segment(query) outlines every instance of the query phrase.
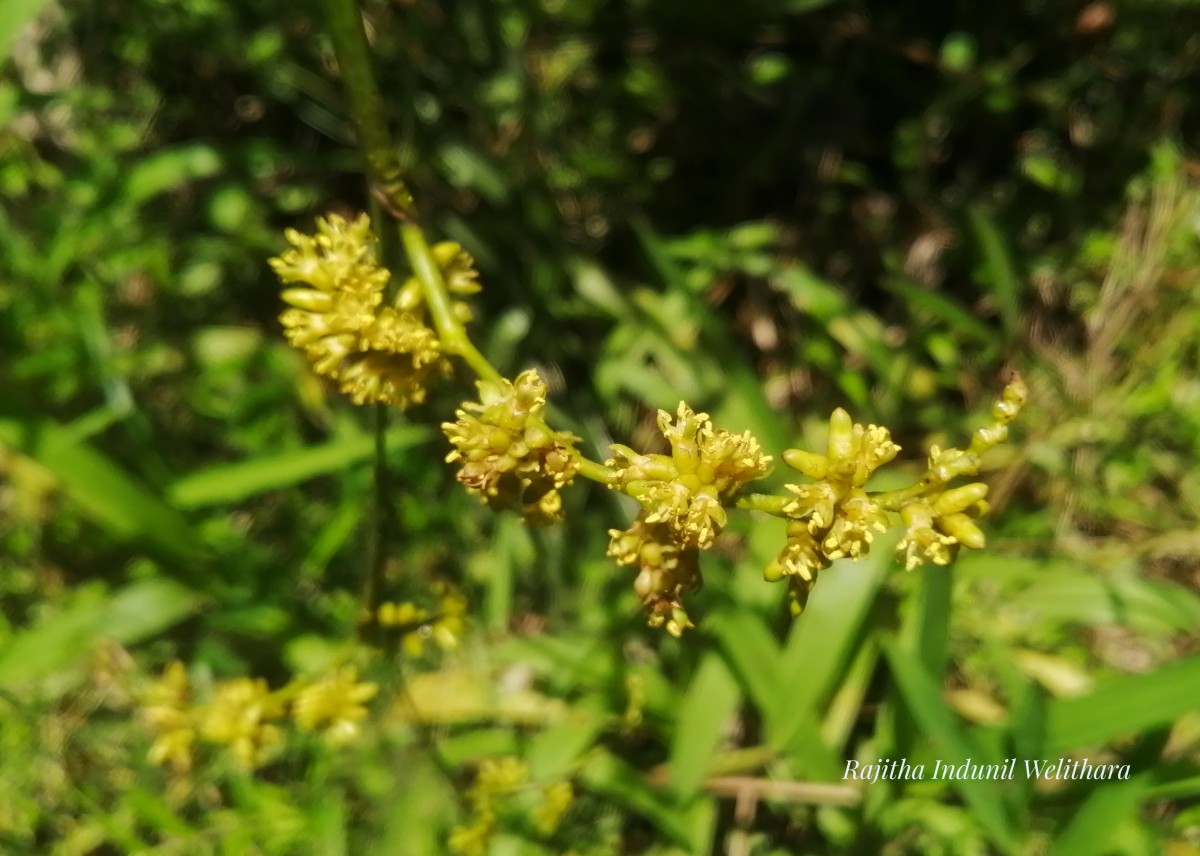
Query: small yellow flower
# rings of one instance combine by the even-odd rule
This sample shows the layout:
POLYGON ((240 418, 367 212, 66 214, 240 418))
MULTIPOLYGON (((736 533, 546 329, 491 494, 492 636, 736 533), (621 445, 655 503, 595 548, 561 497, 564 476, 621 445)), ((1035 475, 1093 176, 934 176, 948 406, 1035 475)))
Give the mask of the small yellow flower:
POLYGON ((474 258, 455 242, 439 242, 430 249, 440 269, 449 292, 456 295, 471 295, 482 291, 478 280, 479 276, 474 258))
MULTIPOLYGON (((290 307, 279 316, 289 342, 304 352, 318 373, 337 381, 340 389, 357 404, 380 403, 405 408, 424 402, 430 382, 449 371, 438 336, 425 322, 419 287, 402 287, 396 307, 380 308, 390 273, 376 263, 371 249, 375 240, 365 213, 352 222, 334 214, 317 220, 317 235, 309 236, 290 229, 285 234, 293 247, 269 263, 286 287, 281 296, 290 307)), ((446 262, 463 282, 471 280, 457 252, 446 262)))
POLYGON ((876 534, 888 530, 888 515, 863 488, 876 470, 893 459, 900 450, 885 427, 854 423, 846 411, 839 408, 831 414, 826 455, 793 449, 783 453, 784 463, 815 481, 805 485, 786 484, 785 488, 795 496, 782 509, 789 522, 785 547, 763 574, 768 581, 788 578, 791 609, 797 615, 803 608, 819 572, 840 558, 860 559, 867 554, 876 534))
POLYGON ((450 651, 456 649, 465 630, 465 619, 468 603, 462 594, 446 583, 439 582, 434 584, 433 590, 439 597, 437 617, 431 627, 431 637, 444 650, 450 651))
POLYGON ((435 333, 413 314, 388 308, 381 310, 372 324, 361 331, 358 352, 346 356, 336 376, 341 390, 357 404, 381 403, 405 409, 425 401, 428 387, 433 380, 449 373, 450 366, 442 354, 440 342, 435 333))
POLYGON ((560 489, 572 482, 579 469, 579 457, 573 446, 579 439, 568 433, 548 430, 543 420, 547 388, 535 370, 526 370, 515 381, 479 382, 480 403, 466 403, 456 413, 457 420, 441 427, 455 449, 446 456, 447 462, 461 462, 457 478, 470 491, 479 495, 482 501, 495 508, 521 510, 527 521, 537 523, 558 519, 561 515, 560 489))
POLYGON ((612 446, 614 457, 605 463, 614 470, 610 485, 637 500, 643 509, 644 520, 648 523, 665 523, 681 547, 708 549, 727 521, 724 506, 743 485, 768 474, 771 458, 763 454, 756 440, 748 432, 738 435, 713 426, 707 413, 696 413, 681 401, 675 421, 667 411, 659 411, 658 424, 661 432, 671 445, 671 455, 644 455, 620 444, 612 446))
POLYGON ((157 734, 147 758, 154 764, 169 764, 178 773, 188 772, 194 763, 192 748, 197 735, 189 709, 190 685, 184 663, 175 660, 164 671, 161 677, 149 686, 144 696, 141 711, 142 718, 157 734))
POLYGON ((342 361, 360 349, 359 335, 374 323, 376 309, 382 301, 389 273, 375 262, 370 249, 375 240, 366 214, 351 222, 335 214, 317 220, 318 233, 312 237, 291 229, 285 233, 293 248, 270 260, 270 265, 284 284, 307 286, 284 289, 281 297, 291 306, 280 317, 290 344, 303 350, 320 374, 337 378, 342 361))
POLYGON ((359 723, 369 714, 363 703, 374 697, 379 690, 375 683, 359 683, 357 671, 352 665, 340 670, 334 675, 306 687, 299 692, 293 704, 293 716, 296 723, 303 731, 323 730, 327 740, 334 745, 347 742, 358 736, 360 729, 359 723))
POLYGON ((485 759, 480 764, 472 790, 476 794, 491 796, 507 795, 516 792, 525 784, 528 776, 528 766, 519 758, 508 756, 496 759, 485 759))
POLYGON ((974 521, 986 511, 987 486, 981 483, 974 483, 942 492, 934 498, 928 497, 908 503, 900 510, 901 517, 907 528, 904 536, 897 546, 897 552, 903 556, 906 570, 911 571, 925 561, 940 565, 948 565, 954 557, 960 544, 972 549, 982 548, 985 544, 985 537, 974 521))
POLYGON ((651 523, 643 511, 628 530, 610 530, 610 543, 607 553, 618 565, 636 567, 639 571, 634 583, 634 590, 648 609, 650 626, 666 626, 669 632, 676 636, 692 625, 682 604, 683 593, 698 589, 701 583, 697 549, 681 547, 676 541, 673 531, 667 523, 651 523))
POLYGON ((378 608, 377 617, 380 627, 403 630, 401 640, 405 653, 410 656, 418 656, 423 653, 425 642, 430 639, 443 650, 452 650, 456 648, 465 630, 468 601, 455 587, 438 580, 431 586, 432 592, 438 599, 437 607, 432 611, 420 608, 410 602, 400 603, 384 603, 378 608))
POLYGON ((562 781, 545 786, 542 791, 542 800, 532 813, 532 818, 537 829, 543 836, 553 835, 562 818, 570 808, 574 800, 574 790, 570 782, 562 781))
POLYGON ((397 604, 388 602, 381 605, 378 611, 378 619, 380 626, 389 629, 402 628, 401 644, 405 654, 411 657, 420 656, 424 650, 424 630, 430 617, 428 612, 409 602, 397 604))
POLYGON ((486 856, 495 827, 495 816, 492 812, 477 813, 474 823, 464 826, 455 827, 451 832, 447 845, 451 853, 461 856, 486 856))
POLYGON ((284 704, 270 693, 265 680, 241 677, 218 685, 212 701, 200 711, 200 733, 207 740, 229 746, 240 766, 251 770, 261 764, 268 750, 282 743, 282 731, 271 722, 282 717, 284 713, 284 704))

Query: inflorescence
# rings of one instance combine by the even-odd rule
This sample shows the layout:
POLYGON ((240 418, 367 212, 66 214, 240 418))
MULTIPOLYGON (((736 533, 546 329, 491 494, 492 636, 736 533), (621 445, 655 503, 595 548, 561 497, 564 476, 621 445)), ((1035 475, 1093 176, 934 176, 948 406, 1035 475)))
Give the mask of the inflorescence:
POLYGON ((186 773, 193 767, 197 742, 226 747, 239 767, 253 770, 268 760, 284 744, 284 725, 290 723, 302 731, 319 733, 331 744, 343 744, 359 736, 360 724, 368 715, 365 705, 379 690, 375 683, 359 682, 357 670, 349 665, 314 680, 298 679, 273 692, 262 678, 241 677, 214 685, 204 701, 199 700, 183 662, 175 661, 141 694, 141 715, 156 735, 148 757, 152 763, 168 765, 177 773, 186 773))
MULTIPOLYGON (((281 296, 290 307, 279 316, 289 343, 303 351, 317 373, 333 380, 357 404, 382 403, 405 409, 425 401, 428 384, 450 372, 439 337, 429 325, 420 284, 414 277, 404 282, 386 307, 384 297, 391 273, 376 262, 371 247, 376 241, 365 213, 352 222, 335 214, 317 220, 317 233, 311 236, 289 229, 285 234, 292 248, 269 263, 285 287, 281 296)), ((479 290, 473 259, 456 243, 445 242, 431 249, 450 294, 471 295, 479 290)), ((453 308, 463 321, 471 315, 466 303, 456 302, 453 308)))
MULTIPOLYGON (((459 466, 457 479, 486 504, 498 510, 514 510, 530 523, 549 523, 563 518, 562 490, 581 474, 636 499, 641 511, 626 530, 613 530, 607 555, 636 571, 634 590, 647 608, 651 626, 662 626, 675 636, 692 626, 682 597, 700 585, 699 552, 712 548, 726 524, 729 507, 765 512, 786 520, 786 544, 763 574, 768 581, 787 580, 792 614, 800 613, 820 572, 839 559, 858 560, 867 554, 875 538, 899 521, 905 531, 896 549, 907 571, 927 562, 946 566, 962 547, 977 549, 985 544, 977 521, 988 510, 984 483, 950 484, 979 473, 981 454, 1007 438, 1007 426, 1020 412, 1027 390, 1018 376, 992 408, 992 422, 975 433, 966 449, 932 447, 924 474, 915 485, 882 493, 866 489, 873 475, 900 451, 885 427, 855 423, 844 409, 834 410, 824 455, 798 449, 782 453, 783 463, 809 480, 801 484, 786 484, 784 495, 738 494, 770 472, 772 460, 748 432, 737 434, 714 426, 709 417, 680 402, 675 415, 659 411, 658 426, 670 454, 642 454, 624 445, 612 445, 612 457, 604 465, 585 459, 570 432, 554 431, 545 424, 546 386, 539 374, 530 368, 511 381, 481 361, 488 375, 478 382, 479 401, 466 403, 441 427, 452 447, 446 460, 459 466)), ((473 259, 457 243, 439 243, 427 251, 440 276, 409 277, 389 300, 386 291, 391 274, 374 259, 374 238, 365 214, 351 222, 335 214, 317 221, 317 234, 310 236, 289 230, 291 249, 270 262, 285 287, 283 299, 290 307, 280 316, 288 341, 303 351, 317 373, 334 380, 357 404, 382 403, 405 408, 425 402, 428 387, 450 372, 446 354, 477 355, 461 325, 470 318, 469 307, 451 299, 480 290, 473 259)), ((403 625, 417 617, 379 614, 380 623, 403 625)))

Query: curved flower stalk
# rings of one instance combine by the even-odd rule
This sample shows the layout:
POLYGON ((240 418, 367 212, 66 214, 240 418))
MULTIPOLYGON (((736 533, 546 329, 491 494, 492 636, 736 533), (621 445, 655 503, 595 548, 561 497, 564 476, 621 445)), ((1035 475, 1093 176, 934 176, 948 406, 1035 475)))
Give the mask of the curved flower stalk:
MULTIPOLYGON (((679 402, 675 415, 660 410, 657 425, 669 448, 668 454, 643 454, 618 443, 604 464, 589 460, 578 450, 579 438, 546 425, 546 384, 532 368, 507 380, 473 347, 463 327, 471 312, 460 299, 480 290, 472 258, 452 241, 427 246, 421 228, 409 219, 399 227, 414 274, 385 302, 390 273, 375 261, 371 248, 375 239, 365 214, 352 221, 333 215, 318 220, 315 235, 287 232, 292 248, 270 262, 284 285, 282 322, 289 341, 304 352, 318 373, 333 379, 358 404, 377 402, 406 408, 424 401, 430 384, 449 371, 448 357, 461 357, 478 375, 479 400, 463 403, 442 429, 452 447, 445 460, 458 465, 457 480, 491 509, 517 511, 527 523, 548 524, 563 518, 562 492, 579 474, 633 497, 642 508, 629 528, 610 530, 609 557, 635 571, 634 590, 648 611, 649 623, 677 636, 693 625, 682 601, 701 584, 699 553, 713 547, 732 507, 765 512, 786 520, 786 542, 763 574, 768 581, 787 580, 791 612, 801 612, 820 573, 838 559, 857 560, 868 554, 876 536, 899 522, 905 531, 896 549, 908 571, 923 563, 948 564, 962 547, 978 549, 986 542, 978 521, 987 509, 985 484, 974 482, 953 486, 953 481, 978 474, 981 453, 1003 441, 1027 394, 1021 379, 1015 377, 993 408, 991 423, 975 432, 967 448, 931 449, 924 474, 917 483, 897 492, 869 492, 868 481, 901 451, 886 427, 858 424, 840 407, 830 417, 828 443, 822 454, 791 448, 782 454, 784 463, 809 481, 785 485, 785 494, 737 496, 748 484, 769 474, 772 459, 749 432, 739 434, 714 427, 709 416, 679 402)), ((410 604, 372 606, 375 623, 399 632, 403 647, 414 654, 424 645, 418 629, 435 626, 430 614, 410 604)), ((181 757, 188 735, 181 730, 160 750, 164 758, 181 757)))
POLYGON ((824 455, 794 449, 783 452, 784 463, 813 481, 809 484, 784 486, 794 496, 782 502, 761 497, 758 507, 788 520, 786 546, 763 574, 768 581, 788 580, 792 614, 802 612, 819 572, 841 557, 858 560, 867 554, 876 534, 887 531, 892 526, 889 512, 898 512, 906 532, 896 547, 907 571, 926 563, 949 565, 961 547, 982 549, 986 538, 975 523, 986 511, 987 485, 977 482, 949 488, 952 479, 978 474, 981 454, 1007 437, 1007 424, 1018 415, 1028 393, 1019 375, 1010 382, 992 409, 993 422, 975 432, 967 450, 931 448, 925 473, 917 484, 899 491, 871 494, 863 488, 878 468, 894 459, 900 450, 884 427, 854 423, 845 411, 838 408, 830 418, 828 448, 824 455))

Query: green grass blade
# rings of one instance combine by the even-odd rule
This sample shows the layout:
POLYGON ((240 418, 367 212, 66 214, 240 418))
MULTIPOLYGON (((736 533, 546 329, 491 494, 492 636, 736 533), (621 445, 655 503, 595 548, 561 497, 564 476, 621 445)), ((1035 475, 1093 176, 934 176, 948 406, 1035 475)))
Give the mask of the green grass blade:
POLYGON ((348 853, 347 844, 347 826, 348 822, 345 795, 342 789, 336 786, 331 787, 327 784, 318 791, 317 802, 310 815, 311 842, 323 856, 344 856, 348 853))
POLYGON ((19 632, 0 648, 0 689, 10 690, 23 683, 55 675, 67 670, 90 652, 98 639, 105 638, 127 645, 144 640, 170 627, 194 613, 200 606, 201 598, 181 586, 166 579, 156 578, 133 583, 108 596, 99 585, 86 587, 77 592, 72 603, 63 611, 19 632))
POLYGON ((1003 235, 989 213, 976 204, 970 208, 968 215, 973 234, 980 250, 992 295, 996 300, 1005 329, 1011 337, 1019 330, 1022 287, 1012 255, 1006 246, 1003 235))
POLYGON ((886 288, 904 300, 909 309, 927 313, 962 334, 967 335, 989 345, 998 344, 997 332, 971 312, 949 299, 916 283, 900 277, 894 276, 886 279, 884 283, 886 288))
POLYGON ((7 0, 0 8, 0 62, 6 60, 18 34, 36 17, 43 7, 48 5, 47 0, 7 0))
MULTIPOLYGON (((191 509, 227 503, 235 503, 266 492, 291 486, 319 476, 337 472, 370 458, 374 449, 374 438, 366 433, 295 451, 205 468, 182 478, 172 484, 166 493, 177 508, 191 509)), ((389 450, 408 448, 430 440, 432 433, 425 427, 406 426, 389 431, 387 438, 389 450)))
MULTIPOLYGON (((936 757, 946 764, 959 764, 969 759, 988 764, 999 763, 1002 759, 992 757, 985 747, 973 740, 942 699, 939 685, 927 672, 921 662, 890 639, 883 639, 883 648, 901 698, 921 731, 937 750, 936 757)), ((1019 839, 1010 820, 1002 809, 999 788, 990 780, 955 779, 951 782, 960 792, 987 835, 998 847, 1007 852, 1016 852, 1019 839)))
POLYGON ((6 409, 0 413, 0 443, 36 461, 53 474, 66 494, 80 506, 86 515, 119 539, 135 540, 149 547, 157 554, 183 564, 193 561, 201 551, 201 543, 182 516, 144 487, 107 457, 87 444, 75 441, 71 433, 50 420, 6 409))
POLYGON ((683 700, 670 752, 670 779, 672 788, 683 802, 687 802, 698 793, 707 774, 727 723, 736 710, 742 696, 736 680, 720 655, 711 651, 703 657, 683 700))
POLYGON ((791 751, 803 769, 804 775, 829 777, 839 773, 837 759, 820 741, 818 733, 822 707, 838 687, 854 657, 856 646, 866 639, 871 609, 889 569, 893 566, 889 540, 881 539, 868 557, 858 563, 840 562, 822 574, 805 612, 796 620, 781 657, 780 678, 781 693, 778 705, 765 717, 768 742, 773 746, 791 751))
POLYGON ((1140 731, 1172 722, 1185 713, 1200 709, 1200 656, 1193 656, 1187 659, 1163 665, 1148 674, 1124 676, 1108 682, 1087 695, 1053 701, 1047 706, 1046 752, 1052 756, 1075 749, 1094 746, 1140 731))
POLYGON ((691 831, 684 815, 665 802, 660 794, 649 786, 644 775, 605 750, 597 749, 590 755, 580 774, 580 780, 584 787, 649 820, 660 832, 674 841, 678 846, 686 847, 690 845, 691 831))
POLYGON ((760 711, 773 710, 781 704, 785 695, 779 680, 780 648, 762 618, 749 610, 729 606, 717 610, 705 617, 703 629, 715 637, 719 648, 746 694, 760 711))
POLYGON ((1070 820, 1065 828, 1054 840, 1048 856, 1102 856, 1113 852, 1111 848, 1115 834, 1123 824, 1136 820, 1139 806, 1147 794, 1152 775, 1144 772, 1125 781, 1107 782, 1095 789, 1070 820))

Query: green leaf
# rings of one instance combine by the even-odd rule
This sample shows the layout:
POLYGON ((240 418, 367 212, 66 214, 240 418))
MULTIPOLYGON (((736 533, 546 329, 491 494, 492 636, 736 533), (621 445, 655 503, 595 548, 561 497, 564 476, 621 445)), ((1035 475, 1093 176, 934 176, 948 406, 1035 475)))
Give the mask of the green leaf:
POLYGON ((687 802, 698 793, 708 772, 726 726, 741 700, 741 695, 736 681, 723 659, 715 651, 705 655, 699 665, 681 705, 678 722, 670 750, 670 775, 672 788, 683 802, 687 802))
POLYGON ((584 711, 576 704, 573 713, 567 721, 550 725, 531 739, 524 757, 529 767, 531 781, 546 782, 569 777, 573 766, 594 743, 606 724, 606 718, 601 713, 584 711))
POLYGON ((440 148, 437 153, 439 164, 447 180, 455 186, 474 189, 491 202, 498 205, 506 202, 509 195, 508 182, 505 177, 489 159, 475 148, 462 143, 447 143, 440 148))
MULTIPOLYGON (((168 488, 167 494, 174 505, 184 510, 214 505, 238 502, 269 491, 291 486, 316 477, 341 471, 371 457, 374 450, 374 438, 366 433, 334 440, 324 444, 279 454, 205 468, 179 479, 168 488)), ((386 437, 389 450, 408 448, 428 441, 432 435, 426 427, 406 426, 391 430, 386 437)))
POLYGON ((222 164, 220 157, 212 147, 202 144, 191 144, 154 153, 133 166, 123 183, 122 192, 125 201, 133 205, 140 205, 188 181, 210 177, 220 171, 222 164))
POLYGON ((1113 852, 1111 845, 1116 833, 1122 825, 1137 820, 1139 807, 1151 784, 1152 774, 1144 772, 1125 781, 1109 782, 1094 789, 1063 830, 1054 840, 1048 856, 1104 856, 1113 852))
POLYGON ((73 434, 50 420, 5 407, 0 412, 0 443, 36 461, 53 474, 66 494, 80 506, 85 514, 118 538, 136 540, 174 562, 186 564, 195 560, 201 550, 201 543, 180 514, 138 483, 134 478, 89 445, 75 440, 73 434))
MULTIPOLYGON (((945 764, 958 764, 970 759, 989 764, 999 763, 1001 759, 993 757, 986 747, 973 740, 942 699, 940 687, 921 662, 890 639, 883 639, 883 648, 900 695, 920 730, 936 749, 936 756, 945 764)), ((960 792, 989 838, 1005 852, 1017 852, 1018 837, 1009 818, 1003 813, 1000 790, 992 780, 955 779, 950 782, 960 792)))
POLYGON ((839 760, 819 739, 820 711, 845 676, 857 648, 868 635, 871 610, 886 574, 893 564, 891 548, 896 536, 877 541, 871 554, 860 562, 841 561, 822 573, 805 612, 796 620, 781 658, 780 685, 785 688, 775 709, 767 714, 765 723, 769 744, 777 748, 790 750, 802 767, 804 775, 828 778, 839 774, 839 760))
POLYGON ((910 311, 925 312, 962 334, 991 345, 997 344, 998 337, 997 332, 975 315, 951 300, 914 282, 898 276, 891 276, 884 279, 884 287, 905 301, 910 311))
POLYGON ((108 597, 100 584, 79 589, 65 610, 19 632, 0 649, 0 688, 10 689, 22 683, 54 676, 68 669, 89 653, 99 638, 106 638, 127 645, 144 640, 176 624, 196 611, 201 603, 200 596, 163 577, 132 583, 108 597))
POLYGON ((702 629, 715 636, 719 647, 746 694, 763 711, 776 709, 789 694, 779 679, 780 649, 769 629, 761 617, 754 612, 732 606, 726 606, 706 615, 702 629))
POLYGON ((980 206, 976 205, 969 208, 968 215, 972 230, 982 256, 984 270, 993 296, 996 300, 1007 333, 1011 336, 1016 334, 1019 328, 1022 287, 1012 256, 1005 244, 1005 239, 989 213, 980 206))
POLYGON ((654 824, 658 831, 672 839, 677 845, 685 848, 690 846, 691 832, 687 819, 683 814, 664 802, 660 794, 650 788, 644 775, 605 750, 598 749, 589 755, 588 760, 581 771, 580 778, 585 787, 646 818, 654 824))
POLYGON ((340 788, 326 784, 317 791, 317 801, 310 814, 311 844, 316 845, 315 851, 327 856, 344 856, 347 852, 347 816, 344 791, 340 788))
POLYGON ((169 836, 175 839, 189 839, 196 833, 189 824, 180 818, 166 801, 162 797, 136 785, 135 785, 121 795, 121 804, 129 809, 145 825, 159 835, 165 837, 169 836))
POLYGON ((1075 749, 1096 746, 1150 728, 1173 722, 1182 714, 1200 709, 1200 655, 1166 664, 1147 674, 1124 676, 1108 682, 1087 695, 1053 701, 1047 706, 1046 753, 1055 755, 1075 749))
POLYGON ((7 59, 17 36, 26 26, 30 24, 43 8, 48 4, 47 0, 6 0, 0 8, 0 63, 7 59))

